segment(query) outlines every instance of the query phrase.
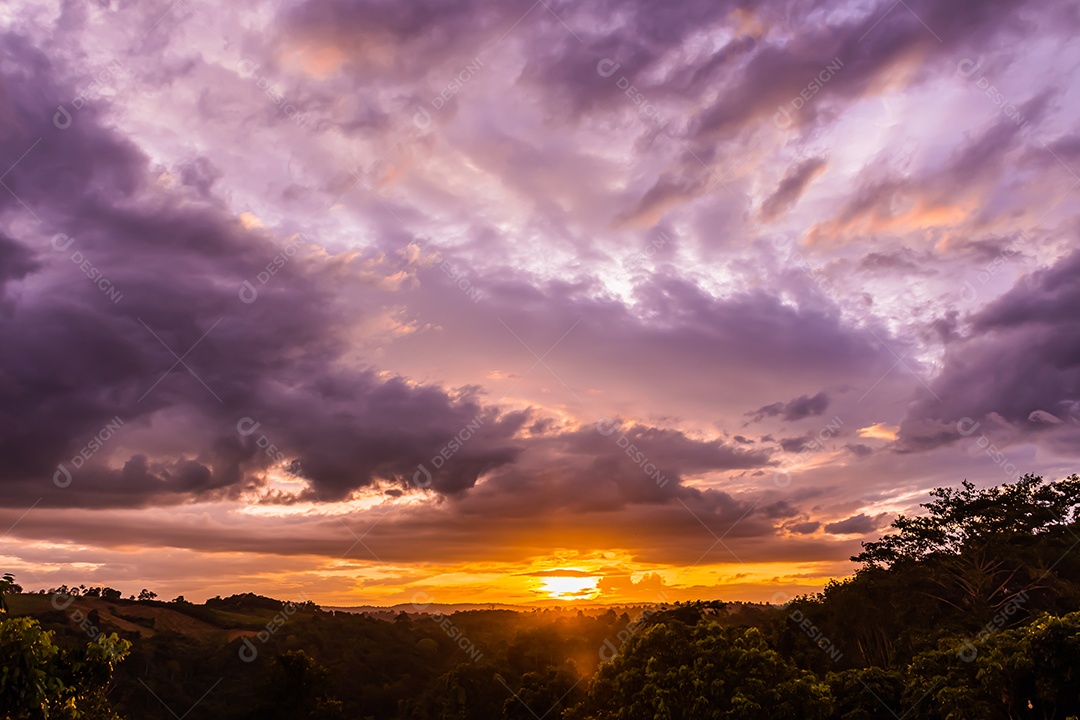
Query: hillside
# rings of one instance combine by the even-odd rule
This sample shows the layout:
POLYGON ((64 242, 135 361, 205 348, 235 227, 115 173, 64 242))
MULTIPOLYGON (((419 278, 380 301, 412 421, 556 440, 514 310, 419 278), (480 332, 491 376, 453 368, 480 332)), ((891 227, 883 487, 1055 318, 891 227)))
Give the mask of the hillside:
POLYGON ((23 701, 27 686, 19 668, 38 667, 61 682, 61 694, 85 687, 88 693, 63 701, 94 709, 82 717, 113 720, 110 704, 126 718, 181 718, 198 706, 198 717, 242 720, 249 718, 471 718, 595 720, 673 718, 848 720, 893 716, 925 720, 1068 720, 1080 715, 1080 630, 1079 477, 1049 483, 1030 475, 1015 483, 979 491, 969 484, 935 491, 922 516, 895 520, 892 534, 865 544, 855 576, 829 584, 822 593, 780 606, 710 601, 626 610, 569 607, 531 610, 430 608, 420 614, 376 607, 378 616, 288 603, 248 593, 196 603, 19 593, 10 575, 0 585, 5 610, 0 621, 0 652, 15 675, 0 678, 0 711, 23 701))

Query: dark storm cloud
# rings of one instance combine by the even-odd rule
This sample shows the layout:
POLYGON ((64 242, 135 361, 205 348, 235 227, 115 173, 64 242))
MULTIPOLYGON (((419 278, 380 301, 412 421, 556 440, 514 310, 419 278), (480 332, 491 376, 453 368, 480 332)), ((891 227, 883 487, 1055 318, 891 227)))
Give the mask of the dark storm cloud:
MULTIPOLYGON (((599 401, 613 417, 619 415, 618 402, 627 401, 646 408, 657 397, 680 408, 682 417, 732 418, 778 391, 791 398, 808 386, 826 387, 845 382, 871 387, 896 361, 866 329, 848 327, 830 308, 786 305, 770 293, 754 291, 717 298, 672 270, 662 269, 636 287, 632 304, 614 300, 592 277, 576 282, 542 281, 509 267, 480 285, 485 303, 457 302, 460 292, 438 283, 443 274, 433 268, 419 274, 420 284, 403 297, 419 316, 442 329, 437 333, 407 335, 388 348, 383 361, 423 371, 416 358, 435 357, 444 373, 476 372, 476 358, 482 359, 482 369, 508 375, 506 380, 491 384, 492 394, 514 387, 509 375, 529 368, 537 361, 525 346, 539 354, 559 341, 546 362, 522 381, 522 387, 548 388, 556 398, 542 402, 566 402, 581 412, 583 423, 599 401)), ((802 418, 820 410, 829 397, 820 393, 790 402, 789 416, 802 418)))
MULTIPOLYGON (((314 517, 298 525, 279 518, 247 518, 241 523, 211 514, 196 521, 188 514, 173 517, 159 511, 144 510, 137 513, 106 508, 93 513, 59 510, 30 512, 19 525, 20 537, 48 540, 60 539, 97 546, 121 546, 136 537, 155 547, 190 548, 200 552, 253 553, 279 557, 317 555, 355 564, 358 569, 378 559, 385 563, 518 562, 523 557, 546 556, 556 542, 588 543, 601 548, 628 548, 643 562, 736 562, 775 561, 779 553, 787 562, 819 561, 849 556, 851 548, 836 546, 835 541, 791 542, 777 538, 777 522, 797 513, 780 505, 767 514, 758 507, 721 494, 702 502, 668 503, 662 506, 635 504, 615 511, 605 507, 575 507, 573 512, 550 512, 529 512, 528 503, 541 499, 542 492, 528 492, 515 503, 490 506, 481 484, 475 492, 450 501, 455 511, 441 514, 436 524, 424 509, 399 507, 376 524, 377 515, 314 517), (364 539, 365 546, 358 545, 348 529, 364 539), (117 526, 124 526, 124 536, 117 536, 117 526)), ((549 487, 543 495, 573 492, 573 488, 549 487)))
POLYGON ((716 441, 694 440, 679 432, 637 425, 625 427, 606 419, 595 426, 528 439, 515 462, 498 468, 485 476, 484 482, 466 494, 453 498, 454 514, 487 518, 498 517, 546 523, 548 517, 607 511, 614 516, 637 512, 633 507, 686 506, 703 515, 727 523, 748 512, 750 505, 718 490, 701 490, 685 485, 686 477, 764 467, 770 463, 768 452, 747 452, 716 441))
MULTIPOLYGON (((63 132, 47 123, 64 89, 52 85, 38 54, 23 45, 25 72, 8 84, 19 122, 5 129, 8 166, 28 147, 29 152, 7 179, 14 195, 0 199, 8 216, 32 212, 42 219, 37 231, 1 245, 5 287, 39 269, 33 292, 23 293, 17 312, 4 315, 2 426, 7 501, 16 505, 43 493, 45 505, 130 506, 230 497, 257 484, 255 475, 273 460, 284 459, 311 484, 310 499, 335 500, 382 477, 410 484, 420 466, 429 466, 433 490, 452 495, 472 486, 480 476, 514 462, 529 444, 515 436, 530 419, 529 412, 500 414, 471 392, 456 394, 341 366, 342 333, 361 290, 343 262, 312 259, 306 238, 289 240, 287 261, 264 283, 257 274, 284 251, 266 232, 241 228, 209 194, 218 173, 208 161, 193 161, 180 168, 179 177, 191 191, 160 192, 150 185, 146 159, 132 146, 85 114, 63 132), (75 249, 123 294, 114 303, 67 258, 75 249), (257 290, 253 303, 242 300, 245 280, 257 290), (452 460, 432 466, 456 439, 452 460), (82 460, 78 459, 95 439, 101 447, 82 460), (59 467, 73 476, 59 475, 62 488, 52 486, 59 467)), ((568 478, 604 476, 617 490, 616 502, 667 501, 686 473, 759 467, 769 459, 766 452, 747 452, 644 425, 632 425, 610 441, 591 431, 553 437, 571 453, 592 452, 581 462, 564 466, 568 478), (619 443, 621 438, 641 451, 671 483, 665 491, 619 443)), ((650 298, 667 306, 675 300, 694 313, 687 289, 672 285, 650 298)), ((516 474, 494 476, 493 488, 524 481, 516 474)), ((709 511, 717 502, 695 491, 688 495, 709 511)))
POLYGON ((181 181, 186 185, 196 189, 200 196, 210 200, 212 185, 222 177, 221 171, 217 168, 206 157, 198 157, 182 166, 179 173, 181 181))
POLYGON ((764 219, 771 220, 792 207, 802 195, 811 182, 823 172, 826 166, 826 160, 822 158, 811 158, 794 166, 787 171, 776 189, 762 204, 761 213, 764 219))
MULTIPOLYGON (((962 52, 975 52, 994 36, 1016 26, 1018 13, 1026 3, 1022 0, 968 1, 944 5, 928 1, 907 3, 901 6, 888 2, 876 3, 844 22, 814 24, 812 28, 784 46, 763 44, 712 106, 701 115, 696 130, 701 139, 736 130, 752 119, 774 118, 780 108, 788 111, 780 125, 806 125, 817 119, 823 105, 852 100, 871 90, 875 81, 893 65, 912 58, 928 61, 962 52), (839 61, 841 67, 828 71, 839 61), (828 99, 816 98, 819 92, 828 99)), ((818 11, 816 4, 795 10, 795 14, 818 11)))
MULTIPOLYGON (((650 68, 665 52, 678 45, 690 31, 725 18, 738 3, 691 2, 662 7, 651 2, 598 4, 586 7, 569 3, 523 4, 492 4, 468 0, 412 3, 402 6, 367 0, 334 2, 305 2, 281 16, 282 36, 332 45, 348 55, 349 71, 368 83, 371 77, 435 77, 440 71, 451 77, 465 60, 488 52, 509 39, 523 44, 527 61, 519 79, 540 88, 549 95, 549 109, 560 107, 573 114, 621 106, 626 100, 624 89, 617 86, 618 77, 634 77, 650 68), (593 31, 594 18, 609 18, 616 12, 624 21, 604 34, 593 31), (618 75, 604 77, 597 70, 598 63, 605 58, 619 64, 618 75)), ((640 81, 642 88, 657 94, 663 92, 659 82, 640 81)))
MULTIPOLYGON (((399 7, 373 1, 335 2, 306 2, 281 15, 282 36, 334 47, 347 55, 351 73, 366 84, 373 78, 433 77, 441 68, 450 78, 464 61, 502 43, 509 33, 524 46, 526 62, 519 79, 546 94, 548 109, 569 120, 596 111, 624 111, 631 102, 624 92, 631 83, 642 94, 642 104, 693 103, 715 93, 715 100, 690 120, 691 136, 701 141, 698 154, 708 162, 714 150, 708 141, 720 132, 733 134, 752 123, 771 118, 817 82, 810 99, 789 110, 789 121, 802 125, 815 120, 820 106, 851 101, 869 92, 895 65, 912 59, 933 60, 978 51, 993 37, 1015 28, 1025 0, 969 1, 944 5, 927 0, 900 6, 882 0, 838 22, 820 23, 821 3, 753 7, 737 2, 684 2, 674 6, 645 1, 584 6, 555 2, 544 6, 488 5, 469 0, 441 3, 421 2, 399 7), (695 33, 722 26, 733 35, 708 53, 696 53, 674 65, 664 61, 695 33), (805 31, 794 41, 778 42, 768 32, 773 25, 801 26, 805 31), (596 32, 596 18, 620 17, 619 25, 596 32), (815 97, 819 92, 829 97, 823 104, 815 97), (600 61, 611 61, 599 72, 600 61)), ((812 160, 791 171, 766 209, 772 215, 795 200, 816 172, 812 160)))
POLYGON ((909 248, 901 248, 901 249, 889 252, 870 252, 862 258, 857 266, 860 271, 886 276, 890 276, 899 273, 906 273, 914 275, 932 275, 935 271, 924 266, 931 263, 933 258, 920 257, 909 248))
POLYGON ((794 421, 823 414, 830 404, 830 398, 826 392, 822 391, 812 396, 803 395, 787 402, 777 402, 762 407, 748 414, 758 421, 766 417, 778 417, 788 421, 794 421))
POLYGON ((684 476, 701 473, 758 468, 768 464, 770 455, 765 451, 749 451, 729 446, 718 440, 708 441, 691 439, 681 432, 639 425, 624 427, 612 421, 601 421, 596 429, 590 428, 562 439, 568 453, 588 460, 580 469, 572 474, 577 477, 592 476, 594 482, 612 482, 618 489, 619 497, 611 499, 616 502, 666 502, 675 497, 682 497, 690 502, 710 505, 711 495, 681 487, 684 476))
POLYGON ((974 433, 979 435, 1002 423, 1026 435, 1045 431, 1076 439, 1076 423, 1080 422, 1080 282, 1080 252, 1074 252, 1051 267, 1025 276, 1013 289, 972 316, 968 334, 948 346, 942 371, 929 386, 937 397, 923 391, 901 426, 900 437, 906 449, 924 448, 955 441, 974 433), (982 431, 973 429, 976 422, 984 424, 982 431))
POLYGON ((779 442, 784 452, 791 453, 800 453, 806 448, 814 437, 810 435, 790 438, 781 438, 779 442))
POLYGON ((38 267, 30 250, 8 237, 0 234, 0 289, 4 288, 8 281, 19 280, 38 267))
POLYGON ((826 533, 837 535, 846 534, 864 534, 872 532, 887 524, 888 514, 884 513, 872 517, 861 513, 844 520, 824 525, 824 529, 826 533))
POLYGON ((873 453, 873 448, 864 444, 858 443, 849 443, 843 447, 857 457, 867 457, 873 453))
MULTIPOLYGON (((347 555, 350 561, 367 562, 372 552, 385 563, 431 561, 435 547, 440 562, 509 560, 545 552, 553 537, 611 547, 635 548, 646 560, 668 561, 676 557, 698 559, 723 535, 726 543, 753 557, 767 556, 777 521, 801 514, 792 503, 780 499, 761 505, 719 490, 690 488, 682 485, 682 474, 759 466, 768 460, 767 452, 749 453, 725 447, 722 443, 695 441, 680 433, 633 425, 605 435, 594 427, 532 439, 514 461, 496 468, 470 492, 449 494, 440 509, 435 523, 425 507, 399 507, 365 538, 367 546, 347 555), (662 473, 650 473, 644 463, 626 454, 639 447, 663 469, 662 473)), ((200 527, 151 519, 122 510, 102 509, 99 513, 74 516, 35 511, 20 525, 20 532, 31 537, 64 537, 81 542, 109 544, 116 535, 109 513, 121 513, 128 536, 152 536, 155 545, 193 548, 204 551, 256 552, 283 555, 314 554, 340 556, 353 540, 337 518, 317 518, 282 533, 278 519, 199 523, 200 527)), ((373 526, 373 518, 366 514, 345 520, 358 534, 373 526)), ((822 556, 825 546, 803 548, 796 553, 807 559, 822 556)), ((717 561, 730 561, 733 557, 717 549, 717 561)), ((141 478, 144 467, 134 468, 141 478)))
POLYGON ((761 513, 766 517, 772 519, 785 519, 798 516, 800 512, 792 503, 786 500, 779 500, 766 505, 761 508, 761 513))
POLYGON ((244 229, 205 195, 214 172, 204 163, 187 166, 182 173, 197 192, 196 198, 154 189, 145 157, 115 133, 98 127, 90 111, 77 116, 67 129, 51 123, 59 99, 71 94, 51 82, 43 56, 15 38, 7 47, 17 67, 6 75, 12 121, 3 126, 4 167, 19 163, 4 179, 11 192, 0 196, 5 218, 19 217, 22 236, 0 242, 5 295, 19 283, 19 301, 0 317, 0 450, 5 458, 5 502, 16 504, 44 494, 44 504, 121 505, 220 494, 239 488, 271 460, 257 442, 264 437, 288 460, 296 460, 316 499, 338 499, 380 477, 407 480, 472 422, 479 421, 452 472, 437 476, 433 488, 451 494, 471 485, 480 474, 512 460, 517 451, 511 440, 525 416, 500 416, 471 397, 380 376, 368 369, 344 370, 339 358, 361 283, 350 277, 348 262, 313 260, 305 237, 276 243, 269 235, 244 229), (106 470, 102 457, 128 451, 120 469, 106 470), (258 434, 241 435, 237 425, 244 417, 261 424, 258 434), (142 436, 152 452, 122 447, 131 435, 142 436), (327 288, 336 281, 341 297, 330 296, 327 288), (241 291, 246 280, 257 295, 241 291))

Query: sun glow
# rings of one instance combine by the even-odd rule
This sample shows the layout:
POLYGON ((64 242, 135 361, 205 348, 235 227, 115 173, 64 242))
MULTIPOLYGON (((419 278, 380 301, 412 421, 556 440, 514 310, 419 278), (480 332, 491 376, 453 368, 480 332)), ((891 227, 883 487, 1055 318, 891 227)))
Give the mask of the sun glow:
POLYGON ((556 599, 593 599, 599 592, 597 588, 598 578, 592 577, 572 577, 554 576, 544 578, 541 585, 540 590, 547 593, 549 597, 556 599))

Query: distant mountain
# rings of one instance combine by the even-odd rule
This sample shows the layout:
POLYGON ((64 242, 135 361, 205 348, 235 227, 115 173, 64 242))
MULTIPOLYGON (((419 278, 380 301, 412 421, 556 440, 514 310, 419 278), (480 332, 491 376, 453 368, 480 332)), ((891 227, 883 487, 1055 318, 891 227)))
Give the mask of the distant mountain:
POLYGON ((475 610, 508 610, 520 612, 527 612, 538 608, 530 606, 493 603, 469 603, 453 604, 431 603, 425 606, 418 606, 411 603, 403 603, 390 606, 376 606, 372 605, 352 606, 331 606, 325 605, 319 606, 326 611, 375 614, 388 613, 396 614, 403 612, 410 614, 433 614, 437 613, 450 614, 456 612, 475 610))
MULTIPOLYGON (((579 602, 568 602, 561 604, 544 604, 528 605, 493 603, 461 603, 455 604, 433 603, 423 606, 407 603, 385 606, 366 605, 358 606, 334 606, 320 605, 321 610, 354 613, 365 613, 373 615, 391 614, 396 615, 402 612, 409 614, 449 614, 468 611, 503 610, 518 612, 546 612, 559 611, 576 614, 579 610, 588 615, 603 613, 611 610, 617 613, 626 612, 630 613, 648 607, 656 607, 655 603, 621 604, 587 604, 579 602)), ((731 603, 738 606, 744 603, 731 603)))

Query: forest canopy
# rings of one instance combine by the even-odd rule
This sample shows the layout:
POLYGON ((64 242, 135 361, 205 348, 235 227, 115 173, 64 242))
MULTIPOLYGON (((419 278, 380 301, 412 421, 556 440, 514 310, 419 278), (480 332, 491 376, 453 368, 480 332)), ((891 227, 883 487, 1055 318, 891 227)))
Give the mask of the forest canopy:
POLYGON ((888 535, 863 545, 854 575, 782 606, 709 600, 652 607, 517 612, 504 610, 401 614, 391 618, 323 610, 308 600, 293 604, 244 592, 194 605, 181 598, 163 603, 148 589, 125 600, 112 588, 66 587, 26 593, 10 573, 0 580, 0 713, 9 720, 152 718, 181 717, 195 707, 202 718, 563 718, 575 720, 790 718, 794 720, 852 720, 893 716, 921 720, 1067 719, 1080 716, 1080 483, 1077 475, 1053 482, 1029 475, 1009 484, 980 490, 970 483, 934 490, 921 515, 897 517, 888 535))

